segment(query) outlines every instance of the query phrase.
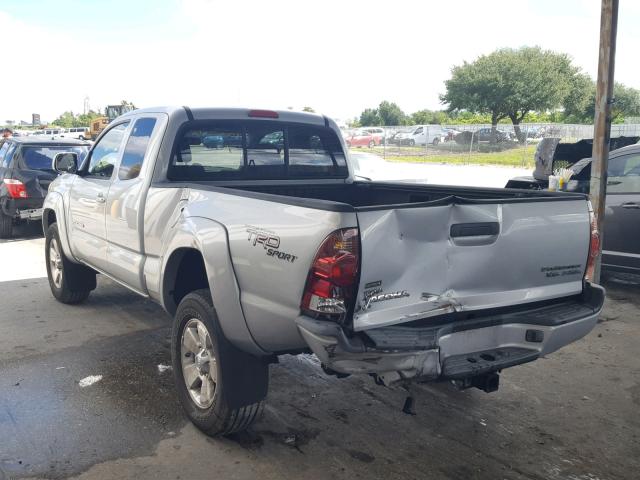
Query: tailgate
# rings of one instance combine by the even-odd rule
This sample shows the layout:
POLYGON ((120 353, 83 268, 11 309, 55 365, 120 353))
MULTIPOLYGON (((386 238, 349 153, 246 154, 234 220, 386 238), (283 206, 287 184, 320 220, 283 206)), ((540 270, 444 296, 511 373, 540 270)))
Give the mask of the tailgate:
POLYGON ((471 200, 444 205, 381 209, 361 209, 358 213, 362 253, 360 282, 353 324, 355 331, 432 317, 452 312, 485 309, 538 301, 581 293, 590 237, 588 205, 584 199, 553 198, 533 201, 518 199, 492 202, 471 200))

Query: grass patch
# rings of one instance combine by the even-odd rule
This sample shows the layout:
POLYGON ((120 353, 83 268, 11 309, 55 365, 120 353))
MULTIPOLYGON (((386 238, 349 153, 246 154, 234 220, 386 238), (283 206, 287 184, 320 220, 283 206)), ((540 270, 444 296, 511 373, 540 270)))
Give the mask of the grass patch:
MULTIPOLYGON (((387 152, 386 160, 396 162, 425 163, 462 164, 487 165, 495 165, 528 168, 533 168, 535 163, 534 158, 536 145, 528 145, 525 149, 521 148, 516 148, 499 152, 472 152, 471 155, 460 153, 447 154, 439 152, 427 155, 398 155, 387 152)), ((380 154, 380 151, 374 153, 380 154)))

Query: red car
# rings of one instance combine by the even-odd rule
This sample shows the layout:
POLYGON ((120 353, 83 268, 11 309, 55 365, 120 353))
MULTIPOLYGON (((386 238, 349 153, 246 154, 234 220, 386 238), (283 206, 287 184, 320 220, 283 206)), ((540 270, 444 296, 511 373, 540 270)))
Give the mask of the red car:
POLYGON ((359 147, 367 146, 367 147, 371 148, 380 144, 381 142, 381 135, 377 135, 373 132, 365 130, 358 130, 353 132, 344 139, 348 147, 356 146, 359 147))

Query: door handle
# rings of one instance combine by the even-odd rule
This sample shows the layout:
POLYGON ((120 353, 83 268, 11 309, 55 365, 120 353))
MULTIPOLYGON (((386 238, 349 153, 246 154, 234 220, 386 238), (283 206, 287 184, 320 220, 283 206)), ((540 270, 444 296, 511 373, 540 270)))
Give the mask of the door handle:
POLYGON ((630 202, 629 202, 621 204, 622 208, 631 209, 640 209, 640 203, 630 202))
POLYGON ((96 198, 97 203, 104 203, 107 201, 102 193, 99 193, 96 198))
POLYGON ((500 227, 498 222, 473 222, 471 223, 466 223, 452 224, 450 228, 450 235, 452 238, 481 236, 494 236, 499 234, 500 227))

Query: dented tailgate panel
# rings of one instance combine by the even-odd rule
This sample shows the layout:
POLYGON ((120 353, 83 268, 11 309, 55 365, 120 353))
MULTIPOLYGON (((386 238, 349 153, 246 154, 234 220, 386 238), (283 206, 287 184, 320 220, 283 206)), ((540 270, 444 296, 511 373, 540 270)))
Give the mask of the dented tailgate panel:
POLYGON ((358 298, 353 323, 355 330, 396 324, 457 311, 474 310, 512 305, 561 297, 581 292, 589 241, 589 215, 585 200, 563 201, 458 204, 453 199, 451 205, 423 206, 358 212, 362 246, 362 264, 358 298))

